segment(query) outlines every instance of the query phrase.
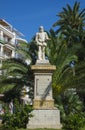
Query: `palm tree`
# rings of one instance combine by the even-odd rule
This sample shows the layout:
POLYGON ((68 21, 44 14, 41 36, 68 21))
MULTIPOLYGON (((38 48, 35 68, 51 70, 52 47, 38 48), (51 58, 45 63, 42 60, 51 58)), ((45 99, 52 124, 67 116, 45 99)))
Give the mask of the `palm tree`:
POLYGON ((81 113, 83 109, 83 104, 76 92, 72 90, 73 91, 69 90, 68 90, 63 93, 60 94, 62 95, 58 95, 56 99, 57 104, 55 105, 60 108, 62 115, 62 120, 64 120, 67 114, 68 115, 74 113, 72 114, 77 113, 79 113, 81 115, 80 111, 81 113))
POLYGON ((71 91, 66 91, 60 95, 57 96, 56 101, 57 104, 55 106, 60 109, 61 113, 61 121, 63 125, 63 128, 66 130, 70 129, 71 130, 79 129, 78 130, 84 125, 85 116, 84 115, 83 109, 84 111, 83 106, 83 104, 78 95, 72 90, 73 91, 69 90, 71 91))
POLYGON ((31 58, 29 52, 29 44, 27 43, 20 43, 18 46, 17 53, 19 54, 19 58, 8 59, 5 61, 3 63, 2 69, 4 70, 4 74, 1 76, 0 85, 1 83, 0 89, 2 93, 4 93, 9 96, 8 92, 9 93, 10 91, 10 97, 7 98, 12 98, 20 96, 22 88, 23 87, 25 86, 23 85, 29 86, 33 86, 33 76, 30 66, 31 62, 31 58), (12 96, 11 94, 12 92, 12 96))
POLYGON ((54 28, 56 26, 60 26, 58 30, 55 32, 59 33, 57 32, 62 32, 66 38, 68 42, 68 46, 69 45, 76 42, 76 43, 79 42, 80 42, 81 38, 81 31, 84 29, 85 25, 85 9, 84 9, 80 11, 80 4, 79 2, 75 2, 74 6, 73 7, 72 9, 68 3, 65 9, 63 6, 63 11, 58 14, 58 15, 60 18, 58 21, 53 24, 54 28))
MULTIPOLYGON (((73 48, 69 49, 67 47, 66 40, 64 38, 62 34, 61 34, 57 36, 56 35, 53 30, 50 30, 49 36, 51 40, 48 43, 48 45, 46 49, 46 53, 49 60, 51 64, 56 65, 56 71, 54 72, 53 79, 54 96, 55 98, 56 94, 56 90, 58 92, 60 92, 68 87, 68 85, 66 86, 67 81, 67 77, 73 76, 73 74, 71 73, 72 74, 68 73, 71 71, 72 72, 72 70, 70 66, 70 62, 73 61, 77 61, 77 56, 73 54, 76 54, 74 53, 75 51, 73 48)), ((70 87, 72 87, 71 85, 70 87)))
MULTIPOLYGON (((84 91, 81 91, 82 89, 83 90, 85 82, 84 78, 85 78, 84 68, 85 68, 84 64, 85 60, 85 43, 84 45, 85 41, 85 8, 81 10, 80 9, 80 4, 79 2, 75 2, 73 7, 71 7, 71 6, 67 4, 66 8, 63 8, 63 9, 58 15, 60 19, 52 25, 55 26, 53 27, 59 26, 59 29, 56 31, 57 35, 60 31, 62 35, 63 34, 66 41, 67 45, 69 49, 69 50, 74 48, 75 52, 75 53, 78 57, 78 63, 76 63, 75 68, 75 72, 76 72, 75 76, 72 76, 71 71, 72 70, 68 70, 68 73, 63 76, 63 78, 65 86, 71 87, 70 86, 77 88, 78 92, 80 93, 80 91, 83 92, 83 93, 79 95, 85 95, 84 94, 84 91), (70 74, 69 75, 69 76, 66 75, 70 74), (64 79, 66 78, 67 80, 64 79), (81 88, 81 90, 79 89, 81 88)), ((83 100, 85 101, 85 97, 83 96, 83 100)))
POLYGON ((76 88, 76 90, 80 97, 84 103, 85 106, 85 61, 82 61, 77 64, 76 63, 76 68, 75 72, 76 70, 76 74, 74 78, 75 79, 71 78, 71 80, 73 80, 72 86, 75 88, 76 88))
POLYGON ((38 49, 37 45, 35 41, 35 36, 34 36, 29 44, 29 52, 31 59, 31 64, 35 64, 35 63, 37 59, 37 54, 38 56, 37 52, 38 54, 38 49))

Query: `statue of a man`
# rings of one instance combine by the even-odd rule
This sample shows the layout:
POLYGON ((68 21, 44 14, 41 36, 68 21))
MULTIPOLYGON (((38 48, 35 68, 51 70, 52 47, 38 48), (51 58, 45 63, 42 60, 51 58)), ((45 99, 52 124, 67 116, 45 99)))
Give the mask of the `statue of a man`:
POLYGON ((35 39, 37 43, 38 47, 38 60, 45 60, 45 48, 47 45, 46 41, 49 40, 47 33, 45 32, 43 26, 41 26, 39 27, 39 31, 40 32, 36 33, 36 38, 35 39))

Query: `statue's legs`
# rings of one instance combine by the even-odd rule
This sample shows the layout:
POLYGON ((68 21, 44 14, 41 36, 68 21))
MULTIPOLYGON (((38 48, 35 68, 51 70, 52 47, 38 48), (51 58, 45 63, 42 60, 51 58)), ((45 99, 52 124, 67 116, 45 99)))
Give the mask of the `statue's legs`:
POLYGON ((38 53, 38 59, 41 60, 45 60, 45 46, 39 46, 38 50, 39 48, 38 53))
POLYGON ((42 60, 42 50, 41 46, 39 46, 38 55, 38 59, 41 60, 42 60))
POLYGON ((45 46, 43 46, 42 49, 42 59, 45 60, 45 46))

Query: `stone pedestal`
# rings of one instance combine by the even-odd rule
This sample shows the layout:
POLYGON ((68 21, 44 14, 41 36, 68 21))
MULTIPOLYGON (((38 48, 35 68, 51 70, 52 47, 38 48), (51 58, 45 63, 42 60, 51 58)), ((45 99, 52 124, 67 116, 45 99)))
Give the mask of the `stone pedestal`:
POLYGON ((34 75, 34 81, 35 79, 34 86, 34 96, 33 105, 34 109, 32 113, 33 115, 32 119, 31 117, 27 125, 27 128, 33 128, 31 129, 36 128, 56 128, 60 129, 61 128, 60 119, 60 111, 58 109, 54 108, 54 100, 52 94, 52 77, 53 71, 57 68, 53 65, 50 65, 48 61, 45 60, 41 62, 37 61, 36 64, 31 67, 32 71, 33 69, 34 75))

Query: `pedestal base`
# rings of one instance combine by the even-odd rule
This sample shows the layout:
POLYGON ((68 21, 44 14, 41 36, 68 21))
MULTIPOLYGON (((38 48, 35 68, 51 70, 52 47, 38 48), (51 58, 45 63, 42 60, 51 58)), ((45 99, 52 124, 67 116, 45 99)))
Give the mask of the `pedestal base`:
POLYGON ((27 125, 28 130, 29 129, 42 128, 50 128, 61 129, 62 125, 60 123, 60 111, 57 109, 35 109, 34 111, 33 109, 32 115, 33 113, 33 117, 31 117, 27 125))

